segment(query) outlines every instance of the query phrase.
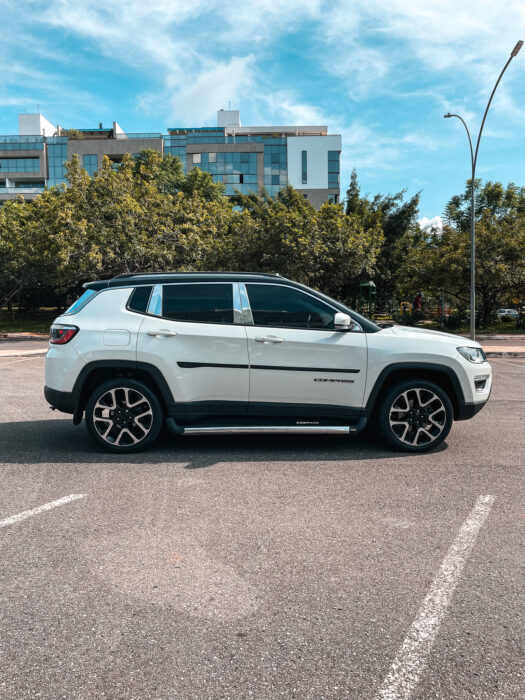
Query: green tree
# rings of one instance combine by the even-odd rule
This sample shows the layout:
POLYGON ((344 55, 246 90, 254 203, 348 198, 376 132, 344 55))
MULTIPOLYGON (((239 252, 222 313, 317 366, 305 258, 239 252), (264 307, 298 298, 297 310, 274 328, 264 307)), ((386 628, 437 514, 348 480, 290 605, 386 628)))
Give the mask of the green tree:
MULTIPOLYGON (((489 323, 496 308, 506 299, 525 297, 525 203, 524 189, 511 184, 505 188, 501 183, 489 182, 482 186, 481 182, 476 182, 478 206, 476 208, 476 290, 478 321, 483 328, 489 323)), ((436 293, 441 289, 452 295, 466 308, 469 304, 470 282, 470 182, 468 182, 464 194, 452 197, 446 207, 445 216, 446 223, 441 234, 432 234, 411 250, 402 267, 401 275, 404 280, 417 280, 422 287, 436 293)))
POLYGON ((405 202, 405 190, 393 195, 376 194, 371 200, 366 196, 361 196, 356 170, 352 172, 346 199, 346 214, 360 217, 365 230, 382 231, 382 247, 375 266, 372 277, 376 285, 376 301, 378 308, 382 308, 395 297, 400 282, 399 271, 408 252, 413 247, 419 245, 420 233, 418 224, 419 202, 419 193, 405 202))

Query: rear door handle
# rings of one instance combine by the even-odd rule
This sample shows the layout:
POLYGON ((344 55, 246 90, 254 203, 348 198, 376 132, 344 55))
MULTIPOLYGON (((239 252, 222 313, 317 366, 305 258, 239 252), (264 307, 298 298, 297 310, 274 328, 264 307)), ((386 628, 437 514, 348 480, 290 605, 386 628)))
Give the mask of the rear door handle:
POLYGON ((285 341, 283 340, 285 339, 274 336, 267 336, 263 337, 256 337, 253 339, 257 342, 266 343, 281 343, 285 341))
POLYGON ((177 335, 177 333, 173 331, 171 331, 164 329, 158 329, 160 330, 155 330, 147 331, 147 335, 149 336, 158 337, 173 337, 177 335))

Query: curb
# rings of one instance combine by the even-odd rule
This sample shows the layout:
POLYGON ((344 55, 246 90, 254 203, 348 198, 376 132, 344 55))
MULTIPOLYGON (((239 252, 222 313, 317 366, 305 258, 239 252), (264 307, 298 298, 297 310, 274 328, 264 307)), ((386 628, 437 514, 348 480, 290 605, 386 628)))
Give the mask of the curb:
POLYGON ((8 350, 4 351, 0 351, 0 358, 27 357, 31 357, 44 356, 47 352, 47 347, 46 349, 32 350, 20 350, 17 352, 13 352, 8 350))
POLYGON ((4 334, 0 333, 0 343, 6 342, 35 341, 44 341, 49 339, 49 334, 4 334))
POLYGON ((525 358, 525 352, 521 351, 514 352, 510 351, 509 352, 501 351, 486 351, 485 353, 486 357, 491 358, 525 358))

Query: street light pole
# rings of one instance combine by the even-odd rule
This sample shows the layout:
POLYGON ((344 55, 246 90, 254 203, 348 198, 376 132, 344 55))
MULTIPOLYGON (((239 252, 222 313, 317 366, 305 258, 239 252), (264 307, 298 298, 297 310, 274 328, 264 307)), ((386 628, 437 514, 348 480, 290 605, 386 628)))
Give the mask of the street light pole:
POLYGON ((475 151, 474 151, 470 132, 466 123, 460 115, 448 113, 444 115, 444 118, 456 117, 462 122, 467 133, 470 148, 471 160, 471 245, 470 268, 470 281, 471 285, 470 296, 470 338, 475 341, 476 306, 475 281, 475 261, 476 257, 475 244, 475 176, 479 147, 482 134, 487 115, 489 109, 496 90, 500 82, 502 77, 511 61, 519 52, 524 42, 519 40, 512 51, 495 84, 485 110, 477 140, 475 151))

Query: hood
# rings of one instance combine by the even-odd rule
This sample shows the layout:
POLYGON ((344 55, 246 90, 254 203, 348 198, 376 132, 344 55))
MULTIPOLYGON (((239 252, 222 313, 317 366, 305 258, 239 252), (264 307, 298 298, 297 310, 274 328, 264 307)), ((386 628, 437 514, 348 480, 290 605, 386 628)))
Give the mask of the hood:
POLYGON ((395 325, 390 328, 379 331, 382 333, 387 333, 408 338, 412 337, 420 339, 424 336, 428 337, 431 336, 437 341, 452 343, 456 344, 458 346, 481 347, 478 342, 461 336, 435 330, 431 330, 418 327, 414 327, 395 325))

